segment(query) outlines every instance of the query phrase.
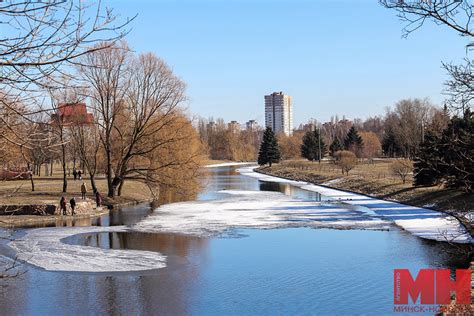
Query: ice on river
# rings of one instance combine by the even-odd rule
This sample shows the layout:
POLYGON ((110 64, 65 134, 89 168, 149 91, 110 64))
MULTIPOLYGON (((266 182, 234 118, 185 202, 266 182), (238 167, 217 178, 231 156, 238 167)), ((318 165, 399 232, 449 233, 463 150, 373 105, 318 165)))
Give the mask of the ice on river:
POLYGON ((317 192, 334 200, 337 200, 350 205, 362 206, 384 218, 392 221, 397 225, 415 235, 423 238, 441 241, 449 241, 461 243, 472 243, 474 240, 460 223, 455 218, 444 213, 428 209, 406 205, 391 201, 382 200, 359 194, 338 190, 323 186, 316 185, 305 182, 289 180, 267 175, 261 174, 254 171, 256 166, 237 169, 241 174, 253 177, 263 181, 288 183, 309 191, 317 192))
POLYGON ((122 227, 113 227, 109 228, 101 227, 66 227, 64 228, 44 228, 29 230, 26 235, 9 243, 9 246, 16 250, 18 259, 47 270, 54 271, 97 272, 111 272, 138 271, 155 269, 165 267, 166 257, 158 252, 132 250, 102 249, 93 247, 65 244, 61 239, 77 234, 119 231, 127 231, 122 227))
POLYGON ((196 201, 168 204, 160 207, 154 211, 152 215, 134 225, 131 229, 150 232, 165 232, 187 234, 206 237, 220 234, 234 228, 258 228, 262 229, 292 227, 303 227, 349 229, 389 229, 389 222, 366 213, 358 211, 354 208, 341 207, 338 203, 323 203, 296 199, 278 192, 246 191, 238 191, 224 190, 219 192, 228 194, 228 196, 218 200, 196 201))

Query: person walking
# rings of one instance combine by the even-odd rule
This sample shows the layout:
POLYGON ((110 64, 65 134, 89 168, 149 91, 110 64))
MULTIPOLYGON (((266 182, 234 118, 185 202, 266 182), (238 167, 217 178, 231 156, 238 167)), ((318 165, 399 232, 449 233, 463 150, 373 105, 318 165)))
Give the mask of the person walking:
POLYGON ((72 214, 74 217, 75 213, 76 201, 74 197, 72 197, 70 201, 71 211, 72 209, 72 214))
POLYGON ((65 215, 67 215, 66 200, 64 196, 62 196, 60 200, 60 214, 65 215))
POLYGON ((82 182, 81 189, 81 195, 83 200, 87 199, 86 198, 87 188, 85 182, 82 182))
POLYGON ((100 207, 102 202, 102 198, 100 193, 99 192, 98 190, 96 193, 96 203, 97 207, 100 207))
POLYGON ((77 172, 75 168, 73 170, 73 177, 75 181, 77 178, 77 172))
POLYGON ((82 171, 80 170, 78 170, 78 174, 77 172, 78 178, 80 180, 82 180, 82 171))

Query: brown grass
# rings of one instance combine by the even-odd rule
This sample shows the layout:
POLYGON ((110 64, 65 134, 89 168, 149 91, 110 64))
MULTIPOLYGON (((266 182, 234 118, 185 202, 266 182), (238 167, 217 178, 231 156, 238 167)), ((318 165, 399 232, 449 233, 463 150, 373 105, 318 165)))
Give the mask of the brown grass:
POLYGON ((418 206, 430 206, 431 208, 446 211, 452 210, 463 211, 468 211, 474 209, 474 195, 457 190, 447 189, 441 186, 429 187, 413 187, 411 174, 407 177, 405 185, 399 176, 393 174, 391 168, 393 160, 389 159, 382 160, 378 160, 373 163, 361 162, 347 175, 343 175, 339 167, 328 161, 324 161, 320 163, 300 160, 287 161, 268 167, 260 168, 263 172, 282 177, 319 184, 335 179, 341 179, 330 184, 331 187, 352 191, 385 199, 393 199, 408 204, 418 206))
MULTIPOLYGON (((53 178, 44 177, 35 180, 35 192, 31 192, 31 185, 29 180, 4 181, 0 182, 0 204, 55 204, 59 203, 59 199, 64 195, 68 200, 72 197, 80 198, 80 188, 82 181, 78 180, 74 181, 72 178, 68 179, 68 193, 62 193, 62 180, 53 175, 53 178)), ((138 202, 151 199, 150 191, 144 183, 135 181, 126 181, 122 192, 122 196, 117 198, 112 201, 107 201, 113 204, 118 203, 138 202)), ((107 184, 104 178, 96 180, 97 187, 105 199, 107 192, 107 184)), ((94 199, 89 179, 84 179, 88 189, 87 198, 94 199)))

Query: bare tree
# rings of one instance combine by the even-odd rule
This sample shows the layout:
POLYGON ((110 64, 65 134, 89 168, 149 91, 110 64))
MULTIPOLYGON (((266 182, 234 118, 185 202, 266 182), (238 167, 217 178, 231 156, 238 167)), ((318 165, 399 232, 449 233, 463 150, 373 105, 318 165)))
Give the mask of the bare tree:
MULTIPOLYGON (((112 134, 116 126, 116 120, 124 105, 123 101, 127 90, 128 68, 129 51, 126 44, 122 43, 112 47, 106 47, 91 54, 86 55, 82 60, 79 70, 81 76, 85 83, 91 87, 86 96, 91 102, 91 106, 99 131, 100 140, 102 144, 105 154, 106 173, 108 188, 108 196, 113 197, 115 193, 113 189, 113 178, 112 153, 113 149, 112 138, 112 134)), ((97 44, 100 48, 107 44, 97 44)))
POLYGON ((102 48, 97 46, 91 47, 94 42, 107 40, 110 45, 124 36, 128 32, 125 28, 131 20, 116 24, 117 20, 112 10, 107 8, 103 9, 100 1, 96 5, 77 0, 27 0, 23 1, 8 0, 0 2, 0 23, 2 27, 2 38, 0 42, 0 66, 2 70, 0 74, 0 82, 5 86, 15 89, 20 88, 25 89, 38 84, 42 85, 49 84, 43 79, 49 79, 51 75, 61 71, 61 67, 65 64, 73 62, 79 57, 102 48))
POLYGON ((398 159, 391 163, 391 169, 394 175, 399 176, 402 181, 405 185, 407 176, 412 173, 413 169, 413 164, 411 160, 407 159, 398 159))
MULTIPOLYGON (((467 0, 428 0, 424 1, 418 0, 378 0, 385 7, 391 9, 396 10, 400 19, 405 23, 403 30, 403 36, 407 36, 412 32, 420 28, 428 21, 432 21, 438 25, 447 27, 468 40, 466 47, 468 53, 474 45, 472 39, 474 35, 473 24, 474 5, 467 0)), ((443 63, 443 66, 447 71, 451 78, 446 82, 446 89, 445 93, 450 96, 449 104, 452 110, 464 113, 465 109, 469 106, 474 94, 472 85, 473 73, 472 60, 466 57, 464 65, 455 65, 448 63, 443 63)))
POLYGON ((102 150, 98 126, 95 122, 91 122, 91 124, 87 124, 81 123, 82 118, 75 121, 79 122, 70 126, 71 137, 82 163, 83 163, 89 175, 91 186, 94 193, 98 190, 95 182, 95 176, 99 168, 102 150))
POLYGON ((142 54, 130 60, 129 76, 123 105, 119 114, 121 119, 114 127, 115 162, 114 175, 111 188, 114 196, 116 189, 123 185, 126 178, 141 179, 149 183, 155 182, 154 175, 158 169, 181 164, 178 160, 169 161, 164 165, 154 166, 152 161, 142 161, 149 155, 161 147, 187 137, 179 133, 182 126, 175 124, 173 133, 165 135, 160 134, 163 130, 176 122, 178 106, 186 99, 185 92, 185 85, 179 78, 175 76, 165 62, 152 54, 142 54))
MULTIPOLYGON (((398 17, 405 23, 404 32, 404 36, 408 36, 412 32, 423 26, 427 20, 431 20, 437 24, 446 26, 458 32, 461 36, 474 37, 474 32, 472 28, 473 6, 469 1, 463 0, 430 0, 426 1, 420 0, 378 0, 385 8, 394 9, 398 12, 398 17)), ((474 43, 469 43, 468 46, 474 45, 474 43)))

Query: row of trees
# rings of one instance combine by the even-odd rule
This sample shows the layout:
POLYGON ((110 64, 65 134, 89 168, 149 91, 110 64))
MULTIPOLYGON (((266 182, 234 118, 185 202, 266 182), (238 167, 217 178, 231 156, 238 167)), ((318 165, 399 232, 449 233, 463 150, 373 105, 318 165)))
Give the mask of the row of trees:
POLYGON ((198 135, 182 105, 186 99, 184 82, 175 75, 164 61, 152 54, 134 54, 124 41, 131 18, 119 24, 111 9, 77 0, 65 1, 52 0, 32 1, 4 1, 0 3, 0 22, 3 36, 0 45, 0 115, 1 122, 0 159, 4 168, 22 170, 28 169, 35 174, 40 174, 41 166, 45 165, 45 173, 51 173, 54 161, 60 161, 63 175, 63 192, 67 192, 67 177, 71 162, 87 170, 92 187, 97 188, 94 179, 97 174, 106 174, 109 198, 120 194, 125 182, 129 180, 144 181, 154 191, 157 187, 186 186, 186 182, 194 178, 198 171, 202 150, 198 135), (85 118, 83 113, 76 113, 79 117, 66 119, 65 111, 82 102, 86 103, 92 119, 85 118))
MULTIPOLYGON (((324 157, 328 152, 332 154, 343 149, 351 151, 359 158, 365 158, 369 159, 382 156, 393 157, 413 158, 427 133, 440 134, 449 122, 449 112, 447 107, 440 109, 427 100, 415 99, 400 100, 393 108, 388 108, 385 116, 370 117, 366 120, 356 119, 352 121, 335 116, 328 122, 322 123, 312 120, 306 124, 302 124, 290 135, 280 134, 276 135, 280 147, 282 159, 295 159, 303 157, 313 160, 318 160, 319 156, 324 157), (304 150, 299 149, 304 143, 304 150), (318 146, 311 146, 317 142, 318 146)), ((263 134, 263 129, 237 129, 226 123, 221 119, 214 121, 200 119, 198 128, 202 141, 208 149, 209 156, 213 159, 246 160, 252 160, 256 157, 263 134)))
POLYGON ((218 120, 200 118, 197 123, 197 129, 202 143, 208 155, 211 159, 219 160, 248 161, 255 160, 258 152, 260 142, 262 138, 262 131, 256 128, 250 129, 241 129, 231 124, 226 124, 223 119, 216 119, 218 120))

